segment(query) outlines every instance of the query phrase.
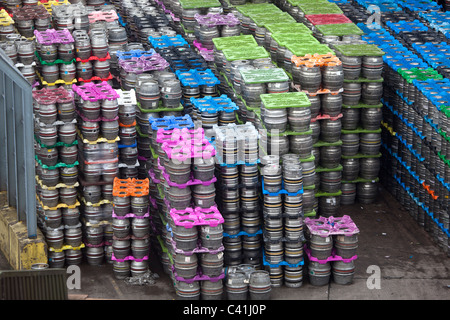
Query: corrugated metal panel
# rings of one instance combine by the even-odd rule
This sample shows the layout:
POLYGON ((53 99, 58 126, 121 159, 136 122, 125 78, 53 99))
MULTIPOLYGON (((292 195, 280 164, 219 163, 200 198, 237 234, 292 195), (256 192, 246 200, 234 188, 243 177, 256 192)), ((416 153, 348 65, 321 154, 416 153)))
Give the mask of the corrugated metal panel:
POLYGON ((67 276, 66 270, 62 268, 51 268, 53 269, 40 270, 0 271, 0 300, 68 300, 68 295, 66 280, 67 276))
POLYGON ((0 191, 7 191, 8 205, 17 209, 18 221, 26 221, 29 238, 36 238, 37 232, 35 186, 34 134, 32 87, 18 69, 14 67, 10 58, 0 48, 0 164, 0 191))

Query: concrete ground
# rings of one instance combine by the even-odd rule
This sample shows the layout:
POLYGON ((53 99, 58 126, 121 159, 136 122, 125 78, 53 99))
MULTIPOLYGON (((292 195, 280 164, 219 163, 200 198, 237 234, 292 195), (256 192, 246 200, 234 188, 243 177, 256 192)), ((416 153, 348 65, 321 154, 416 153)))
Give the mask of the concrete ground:
MULTIPOLYGON (((347 285, 339 285, 332 282, 325 286, 319 287, 311 285, 305 276, 301 288, 288 288, 284 286, 272 289, 272 300, 434 300, 450 300, 450 258, 435 243, 431 238, 387 191, 380 187, 380 194, 376 202, 370 205, 363 206, 357 203, 351 206, 342 207, 340 212, 351 216, 360 230, 358 253, 358 258, 355 262, 356 268, 353 284, 347 285), (372 280, 374 270, 380 270, 379 288, 369 288, 368 284, 378 284, 372 280)), ((168 275, 163 272, 162 266, 157 257, 150 257, 150 269, 161 276, 154 285, 139 286, 127 284, 122 280, 115 279, 111 265, 90 266, 85 263, 81 266, 81 289, 69 290, 69 298, 74 300, 97 299, 144 300, 172 300, 176 298, 172 282, 168 275)), ((0 269, 9 269, 6 261, 0 254, 0 269)))

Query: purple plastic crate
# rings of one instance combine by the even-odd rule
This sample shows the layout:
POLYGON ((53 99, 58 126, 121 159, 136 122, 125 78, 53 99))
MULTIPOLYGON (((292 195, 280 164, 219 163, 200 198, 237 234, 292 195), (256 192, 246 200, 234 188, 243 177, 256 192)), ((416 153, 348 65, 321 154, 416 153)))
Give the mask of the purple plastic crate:
POLYGON ((73 43, 74 39, 72 35, 68 29, 58 30, 52 29, 48 29, 45 31, 41 31, 35 30, 34 33, 36 37, 37 42, 41 44, 47 45, 54 44, 64 44, 73 43))
POLYGON ((169 67, 171 65, 157 53, 150 56, 135 57, 125 60, 120 60, 119 65, 125 72, 130 73, 134 73, 138 74, 149 71, 161 71, 169 67))
POLYGON ((219 248, 215 249, 209 249, 201 246, 201 241, 199 241, 198 246, 194 249, 190 251, 185 251, 177 248, 176 245, 176 241, 172 239, 170 240, 173 250, 177 253, 185 255, 191 255, 199 253, 207 253, 216 254, 224 251, 224 247, 222 244, 219 248))
POLYGON ((203 181, 198 179, 194 179, 193 174, 194 173, 191 173, 191 177, 189 181, 183 184, 179 184, 171 181, 170 176, 166 171, 165 167, 161 166, 160 163, 160 158, 158 158, 157 161, 158 167, 161 171, 164 178, 168 184, 170 186, 174 186, 180 188, 185 188, 189 186, 203 184, 201 185, 207 186, 217 181, 217 178, 214 176, 211 180, 207 181, 203 181))
POLYGON ((97 84, 90 82, 80 86, 72 85, 72 90, 82 98, 83 100, 87 101, 110 100, 114 100, 119 98, 120 96, 107 82, 103 82, 99 84, 97 84))
POLYGON ((341 261, 345 263, 348 263, 352 261, 357 259, 357 255, 352 256, 354 257, 344 259, 344 258, 335 254, 335 249, 333 248, 331 255, 331 256, 326 259, 318 259, 312 256, 311 257, 311 252, 309 248, 308 248, 306 244, 304 247, 304 250, 307 254, 309 260, 315 262, 317 262, 321 264, 324 264, 328 262, 339 261, 341 261))
POLYGON ((176 271, 174 266, 172 266, 171 265, 173 274, 176 280, 188 283, 191 283, 195 281, 210 280, 208 281, 216 282, 221 280, 224 279, 225 275, 223 272, 221 275, 214 277, 212 277, 204 275, 199 271, 198 270, 197 275, 192 278, 186 279, 177 275, 176 271))
POLYGON ((227 15, 217 14, 212 14, 210 13, 205 15, 197 14, 194 17, 198 24, 204 26, 208 26, 208 27, 224 25, 231 26, 235 26, 240 24, 239 19, 236 17, 231 13, 225 14, 227 15))
POLYGON ((359 229, 353 221, 347 214, 342 217, 320 217, 316 219, 312 219, 308 217, 304 221, 309 230, 312 234, 321 236, 325 237, 333 235, 341 235, 350 236, 359 233, 359 229))

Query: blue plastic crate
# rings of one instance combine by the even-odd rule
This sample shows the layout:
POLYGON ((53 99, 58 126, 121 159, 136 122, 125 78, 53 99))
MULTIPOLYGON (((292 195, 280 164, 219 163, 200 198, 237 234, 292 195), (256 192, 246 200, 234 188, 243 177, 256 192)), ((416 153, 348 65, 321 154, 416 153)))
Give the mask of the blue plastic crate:
POLYGON ((183 86, 187 87, 210 86, 214 86, 220 84, 220 82, 218 79, 210 69, 202 70, 192 69, 188 71, 184 71, 178 70, 175 72, 182 85, 183 86))
POLYGON ((415 21, 401 21, 394 23, 390 21, 387 21, 386 24, 387 27, 397 34, 401 33, 402 32, 425 31, 429 30, 430 29, 418 20, 413 20, 415 21))
POLYGON ((157 52, 153 49, 149 49, 151 50, 144 51, 140 50, 122 51, 117 51, 116 55, 119 61, 120 60, 126 60, 130 59, 134 57, 151 56, 157 52))
POLYGON ((161 129, 169 130, 177 128, 180 129, 185 128, 192 129, 194 128, 194 124, 191 117, 189 115, 185 115, 185 116, 178 117, 172 116, 166 116, 162 118, 151 118, 149 119, 149 123, 152 129, 152 130, 156 130, 161 129))
POLYGON ((220 97, 216 97, 206 96, 202 98, 193 98, 195 97, 190 98, 190 101, 194 107, 201 112, 215 113, 220 112, 234 112, 240 108, 229 98, 225 95, 221 95, 220 97))
POLYGON ((159 37, 151 37, 151 35, 148 39, 153 48, 157 49, 164 48, 172 47, 189 46, 188 42, 180 35, 177 35, 173 37, 165 36, 166 35, 159 37))

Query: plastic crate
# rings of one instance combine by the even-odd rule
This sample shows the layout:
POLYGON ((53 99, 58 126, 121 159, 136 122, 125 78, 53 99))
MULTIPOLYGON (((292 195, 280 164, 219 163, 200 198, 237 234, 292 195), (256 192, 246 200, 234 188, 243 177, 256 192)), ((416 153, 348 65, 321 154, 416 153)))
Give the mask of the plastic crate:
POLYGON ((288 93, 264 94, 260 94, 262 105, 267 109, 293 108, 304 107, 310 107, 311 103, 307 95, 303 92, 286 92, 288 93))
POLYGON ((214 86, 220 84, 220 82, 213 72, 209 69, 202 71, 193 69, 185 72, 178 70, 175 73, 180 81, 182 86, 188 87, 209 86, 214 86))
POLYGON ((306 15, 325 14, 343 14, 343 12, 339 7, 339 6, 333 3, 324 3, 316 4, 318 3, 303 4, 299 5, 300 10, 306 15))
POLYGON ((343 14, 316 14, 314 15, 305 15, 306 19, 314 25, 332 24, 351 23, 353 22, 343 14))
POLYGON ((188 42, 180 35, 179 34, 174 37, 165 36, 157 37, 151 37, 151 35, 148 39, 150 44, 156 49, 166 48, 171 47, 178 47, 186 45, 189 46, 188 42))
POLYGON ((298 56, 304 56, 308 54, 314 55, 315 54, 326 54, 330 53, 334 55, 336 53, 326 45, 324 44, 315 44, 307 45, 300 43, 291 43, 286 45, 286 49, 288 49, 293 55, 298 56))
POLYGON ((292 32, 308 34, 312 34, 312 30, 302 23, 294 22, 286 22, 281 22, 269 23, 265 25, 266 29, 273 34, 276 33, 283 33, 287 32, 291 33, 292 32))
POLYGON ((316 43, 316 44, 320 44, 320 43, 312 34, 298 33, 294 31, 295 32, 287 33, 289 32, 281 33, 274 33, 271 35, 272 39, 276 41, 278 45, 285 46, 291 43, 301 43, 304 45, 308 44, 308 45, 316 43))
POLYGON ((265 13, 254 14, 250 14, 249 16, 257 26, 262 27, 266 25, 267 24, 274 23, 278 21, 282 21, 294 23, 296 21, 289 13, 285 12, 279 12, 281 13, 273 12, 275 13, 269 12, 263 12, 265 13))
POLYGON ((222 96, 216 97, 206 96, 202 98, 196 98, 192 97, 190 100, 194 107, 201 112, 215 113, 218 112, 232 112, 238 110, 239 108, 232 100, 225 95, 220 95, 222 96))
POLYGON ((258 47, 258 44, 255 39, 252 35, 239 35, 241 36, 221 37, 213 38, 212 40, 214 45, 216 49, 220 51, 226 49, 226 48, 247 47, 258 47))
POLYGON ((0 26, 8 26, 15 23, 13 19, 11 17, 7 12, 7 11, 3 9, 1 10, 0 11, 0 26))
POLYGON ((268 58, 271 56, 270 55, 264 47, 256 46, 258 47, 239 47, 239 51, 237 47, 222 50, 223 53, 226 59, 226 60, 230 61, 241 60, 251 60, 263 58, 268 58))
POLYGON ((322 35, 327 36, 335 36, 356 35, 363 35, 364 33, 356 24, 352 23, 345 23, 343 24, 337 24, 319 25, 315 26, 316 28, 322 35))
POLYGON ((404 79, 409 83, 413 83, 414 80, 420 81, 424 81, 432 79, 433 80, 442 80, 443 76, 438 73, 437 71, 432 68, 422 69, 415 68, 407 70, 401 69, 397 71, 402 77, 404 79))
POLYGON ((238 12, 245 16, 249 16, 249 14, 259 12, 281 12, 281 10, 275 5, 271 3, 260 3, 258 4, 251 4, 239 5, 235 7, 238 12))
POLYGON ((336 44, 338 45, 334 45, 334 49, 340 53, 344 56, 381 56, 385 55, 385 52, 380 49, 377 45, 371 44, 336 44))
POLYGON ((217 0, 179 0, 180 4, 183 9, 192 9, 201 8, 220 7, 221 3, 217 0))
POLYGON ((274 68, 270 69, 241 69, 240 72, 242 78, 242 82, 247 84, 264 83, 281 82, 285 82, 290 80, 284 69, 280 68, 274 68))

